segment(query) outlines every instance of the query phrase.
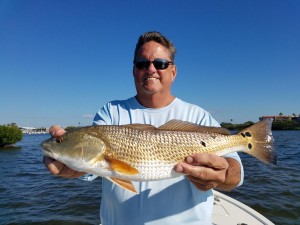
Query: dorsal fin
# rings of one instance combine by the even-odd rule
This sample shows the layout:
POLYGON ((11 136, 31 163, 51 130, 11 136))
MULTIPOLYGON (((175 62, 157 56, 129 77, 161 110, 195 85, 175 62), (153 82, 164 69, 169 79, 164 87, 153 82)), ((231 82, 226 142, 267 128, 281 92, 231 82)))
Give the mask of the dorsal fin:
POLYGON ((122 126, 135 129, 144 130, 152 130, 156 129, 155 127, 149 124, 128 124, 126 125, 122 125, 122 126))
POLYGON ((193 132, 212 133, 216 133, 226 135, 231 134, 230 131, 224 128, 218 127, 214 127, 202 126, 189 122, 178 120, 171 120, 166 123, 158 128, 159 130, 170 131, 180 131, 193 132))
POLYGON ((202 126, 189 122, 174 119, 169 121, 163 125, 157 128, 151 125, 147 124, 133 124, 121 125, 123 126, 135 129, 144 130, 157 130, 155 129, 166 131, 178 131, 193 132, 210 133, 214 133, 226 135, 231 135, 230 131, 224 128, 218 127, 214 127, 202 126))

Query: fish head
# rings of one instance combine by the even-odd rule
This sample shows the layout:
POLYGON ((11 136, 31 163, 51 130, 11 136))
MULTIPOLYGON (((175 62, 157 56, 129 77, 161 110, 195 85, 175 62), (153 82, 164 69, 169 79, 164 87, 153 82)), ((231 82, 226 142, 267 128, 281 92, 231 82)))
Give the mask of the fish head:
POLYGON ((75 167, 76 165, 81 166, 88 165, 88 163, 92 161, 96 158, 101 158, 104 153, 105 145, 103 141, 98 137, 96 133, 92 132, 86 132, 79 130, 68 132, 61 136, 56 138, 51 138, 46 140, 42 142, 42 148, 44 155, 48 156, 61 162, 69 166, 74 169, 80 169, 75 167))

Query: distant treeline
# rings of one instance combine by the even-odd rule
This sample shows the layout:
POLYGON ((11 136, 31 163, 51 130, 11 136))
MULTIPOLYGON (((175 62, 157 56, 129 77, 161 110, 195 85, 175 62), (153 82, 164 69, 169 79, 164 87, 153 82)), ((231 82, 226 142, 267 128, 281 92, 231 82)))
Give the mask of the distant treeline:
POLYGON ((69 132, 70 131, 80 128, 80 127, 73 126, 69 126, 64 129, 69 132))
MULTIPOLYGON (((272 130, 300 130, 300 121, 278 120, 277 121, 273 121, 272 126, 272 130)), ((247 122, 240 124, 224 123, 226 122, 221 123, 221 126, 230 130, 241 130, 254 124, 255 123, 251 121, 247 121, 247 122)))

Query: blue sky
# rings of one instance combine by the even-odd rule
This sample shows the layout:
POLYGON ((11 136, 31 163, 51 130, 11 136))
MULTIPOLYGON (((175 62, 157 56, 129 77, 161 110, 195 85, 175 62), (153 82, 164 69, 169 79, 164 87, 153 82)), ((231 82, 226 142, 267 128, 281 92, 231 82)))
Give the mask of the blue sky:
POLYGON ((210 112, 220 122, 231 122, 238 123, 250 120, 256 122, 261 115, 277 115, 281 112, 287 115, 300 112, 299 88, 300 78, 300 0, 254 0, 250 1, 234 0, 196 0, 113 1, 87 0, 0 0, 0 125, 14 122, 21 126, 48 127, 53 124, 59 124, 63 126, 76 125, 91 125, 93 116, 103 104, 111 100, 128 98, 136 94, 132 74, 132 62, 134 49, 138 36, 145 31, 157 30, 173 41, 177 49, 175 61, 178 71, 172 92, 176 96, 184 100, 198 105, 210 112))

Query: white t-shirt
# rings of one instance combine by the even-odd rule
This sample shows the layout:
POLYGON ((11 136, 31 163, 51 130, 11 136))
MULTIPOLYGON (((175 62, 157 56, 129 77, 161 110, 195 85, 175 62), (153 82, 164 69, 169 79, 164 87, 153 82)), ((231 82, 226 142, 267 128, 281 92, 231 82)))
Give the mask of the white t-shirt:
MULTIPOLYGON (((140 194, 134 194, 117 186, 107 179, 103 179, 102 184, 102 193, 100 211, 101 221, 103 225, 135 225, 148 224, 150 225, 173 224, 205 225, 212 224, 211 218, 214 198, 211 190, 203 192, 199 190, 184 176, 175 178, 157 181, 141 182, 132 182, 140 194)), ((169 105, 163 108, 156 109, 152 108, 146 108, 138 103, 135 96, 126 100, 109 102, 97 113, 94 119, 94 125, 120 125, 136 123, 149 124, 158 127, 172 119, 176 119, 191 122, 205 126, 220 126, 218 122, 207 112, 200 107, 183 101, 177 98, 169 105)), ((240 162, 242 168, 241 160, 236 152, 225 156, 234 158, 240 162)), ((243 168, 240 185, 243 180, 243 168)))

